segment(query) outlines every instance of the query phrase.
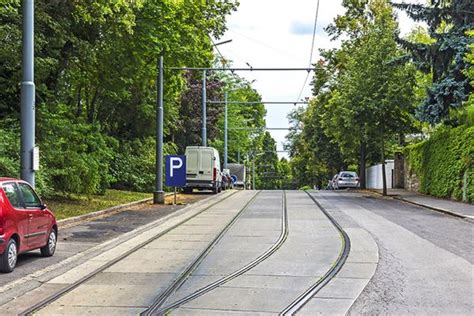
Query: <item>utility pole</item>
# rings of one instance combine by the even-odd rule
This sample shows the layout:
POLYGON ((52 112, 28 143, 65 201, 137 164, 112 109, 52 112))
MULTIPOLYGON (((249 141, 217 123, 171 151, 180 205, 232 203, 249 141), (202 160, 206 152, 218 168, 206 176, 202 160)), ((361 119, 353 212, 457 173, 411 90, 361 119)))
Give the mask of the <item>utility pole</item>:
POLYGON ((252 173, 252 187, 254 191, 255 189, 255 155, 253 158, 252 173))
POLYGON ((35 172, 33 168, 33 155, 35 144, 35 95, 34 72, 34 0, 23 0, 23 34, 22 38, 23 44, 22 51, 23 59, 21 91, 21 178, 29 183, 34 187, 35 185, 35 172))
POLYGON ((227 169, 228 155, 228 105, 227 100, 228 102, 228 94, 229 93, 225 92, 224 97, 225 102, 224 115, 224 169, 227 169))
POLYGON ((206 105, 207 101, 206 90, 206 81, 207 71, 203 69, 202 88, 202 146, 207 146, 207 127, 206 129, 207 121, 207 112, 206 105))
POLYGON ((158 68, 157 89, 157 99, 156 122, 156 189, 153 195, 153 204, 164 204, 163 177, 163 113, 163 54, 159 58, 158 68))

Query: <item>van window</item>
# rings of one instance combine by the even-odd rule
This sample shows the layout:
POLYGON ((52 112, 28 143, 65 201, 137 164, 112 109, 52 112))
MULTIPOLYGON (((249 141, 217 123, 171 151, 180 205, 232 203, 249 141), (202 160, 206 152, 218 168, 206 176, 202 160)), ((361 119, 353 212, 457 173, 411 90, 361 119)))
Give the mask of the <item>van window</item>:
POLYGON ((15 183, 7 183, 2 185, 2 187, 11 205, 15 208, 21 208, 21 206, 19 192, 18 188, 15 183))
POLYGON ((38 208, 41 207, 41 202, 40 200, 32 188, 27 184, 23 183, 19 183, 20 189, 23 196, 24 202, 26 207, 38 208))

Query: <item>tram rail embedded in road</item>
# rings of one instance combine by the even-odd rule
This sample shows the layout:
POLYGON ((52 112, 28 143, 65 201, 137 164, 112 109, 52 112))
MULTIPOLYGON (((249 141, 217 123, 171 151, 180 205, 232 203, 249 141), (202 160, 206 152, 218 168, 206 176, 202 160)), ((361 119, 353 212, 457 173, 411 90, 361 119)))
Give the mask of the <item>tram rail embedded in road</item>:
POLYGON ((234 217, 209 244, 193 262, 181 274, 171 285, 167 287, 165 291, 158 296, 148 308, 143 312, 139 314, 143 316, 156 314, 159 309, 162 305, 186 280, 191 274, 207 256, 212 249, 222 238, 238 219, 241 215, 256 198, 261 191, 258 191, 241 209, 234 217))
POLYGON ((333 279, 340 270, 346 261, 350 251, 350 240, 348 234, 344 230, 339 224, 319 202, 315 199, 313 195, 306 191, 308 195, 312 200, 320 209, 336 228, 339 232, 342 238, 343 245, 342 250, 333 266, 328 270, 324 276, 315 283, 283 310, 279 315, 293 315, 296 313, 308 302, 325 286, 333 279))
POLYGON ((278 250, 283 244, 286 241, 289 231, 286 196, 286 192, 283 190, 282 199, 282 216, 281 233, 277 241, 272 246, 259 256, 241 268, 213 282, 183 298, 175 302, 160 309, 156 309, 152 311, 148 311, 141 315, 166 315, 171 311, 209 292, 247 272, 264 261, 278 250))
MULTIPOLYGON (((18 315, 22 316, 31 315, 49 305, 81 285, 93 278, 100 273, 147 245, 187 222, 213 207, 226 200, 237 193, 237 191, 211 204, 192 216, 183 220, 146 241, 139 244, 123 254, 105 264, 74 283, 51 295, 25 310, 18 315)), ((247 207, 248 202, 236 215, 232 221, 241 214, 241 211, 247 207)), ((258 193, 251 199, 252 201, 258 193)))

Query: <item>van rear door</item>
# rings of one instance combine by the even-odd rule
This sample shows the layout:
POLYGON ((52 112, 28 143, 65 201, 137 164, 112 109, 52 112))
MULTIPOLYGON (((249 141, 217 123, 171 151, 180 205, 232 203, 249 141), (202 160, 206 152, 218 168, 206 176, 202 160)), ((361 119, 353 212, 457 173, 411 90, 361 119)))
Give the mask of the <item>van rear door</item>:
POLYGON ((197 177, 199 170, 199 159, 198 150, 193 148, 190 148, 186 150, 186 160, 187 158, 186 167, 186 172, 187 178, 197 178, 197 177))
POLYGON ((212 181, 213 173, 214 158, 212 149, 201 149, 200 154, 201 152, 200 163, 200 179, 212 181))

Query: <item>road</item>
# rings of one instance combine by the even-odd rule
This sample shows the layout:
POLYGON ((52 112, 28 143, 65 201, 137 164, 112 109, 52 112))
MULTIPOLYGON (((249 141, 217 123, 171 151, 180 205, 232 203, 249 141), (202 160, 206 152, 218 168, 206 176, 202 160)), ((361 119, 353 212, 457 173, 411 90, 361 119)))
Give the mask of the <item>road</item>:
POLYGON ((225 193, 148 224, 147 228, 119 243, 105 247, 94 257, 79 262, 70 270, 34 281, 40 283, 14 300, 0 300, 1 314, 18 314, 50 297, 47 304, 37 305, 36 314, 155 314, 170 313, 174 315, 270 315, 295 313, 299 315, 332 314, 473 314, 473 252, 474 229, 470 222, 396 200, 379 198, 368 193, 316 191, 307 193, 302 191, 235 191, 225 193))

